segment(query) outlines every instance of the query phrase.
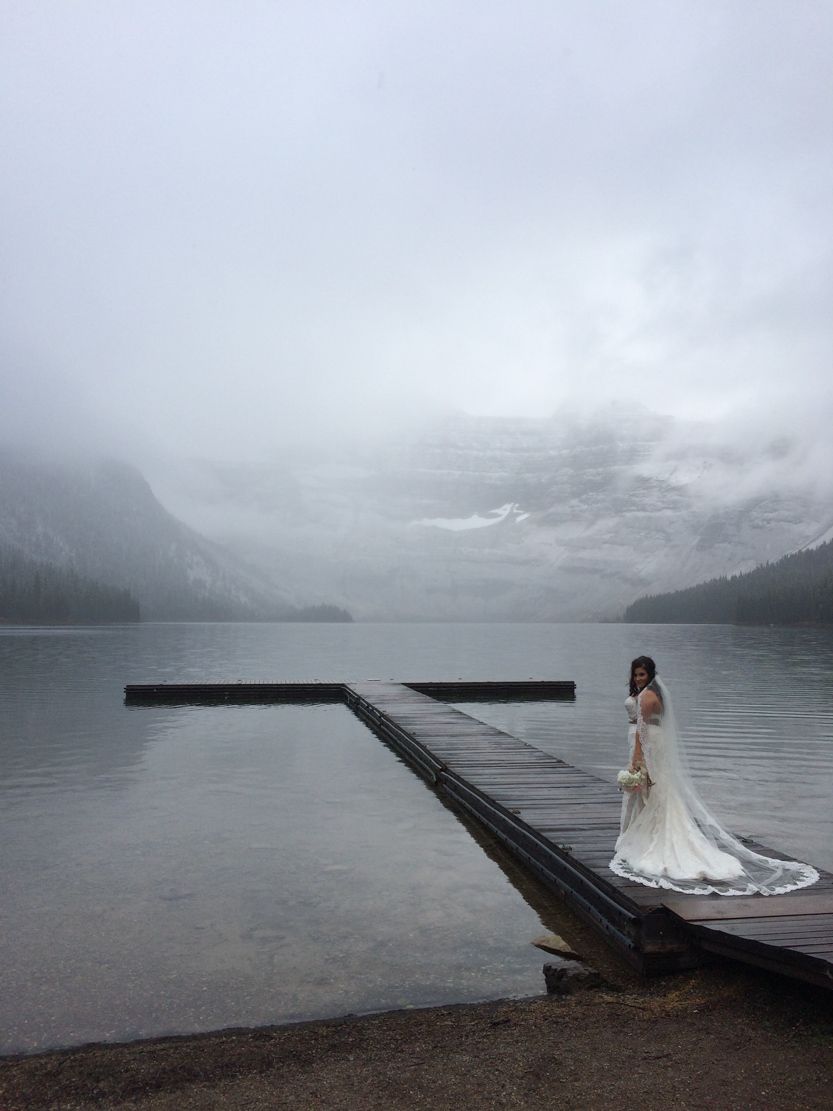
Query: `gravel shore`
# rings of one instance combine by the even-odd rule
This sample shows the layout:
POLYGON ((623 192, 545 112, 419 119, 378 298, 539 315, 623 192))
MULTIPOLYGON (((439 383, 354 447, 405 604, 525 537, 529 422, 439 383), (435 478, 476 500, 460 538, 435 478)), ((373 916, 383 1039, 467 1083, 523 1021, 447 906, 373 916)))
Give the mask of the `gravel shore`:
POLYGON ((103 1111, 188 1111, 211 1108, 245 1111, 268 1109, 366 1109, 370 1111, 579 1108, 654 1109, 828 1109, 833 1108, 833 994, 740 967, 717 965, 693 973, 647 982, 607 986, 566 997, 549 997, 404 1011, 251 1030, 240 1030, 115 1045, 97 1045, 33 1056, 0 1059, 0 1108, 4 1111, 103 1111))

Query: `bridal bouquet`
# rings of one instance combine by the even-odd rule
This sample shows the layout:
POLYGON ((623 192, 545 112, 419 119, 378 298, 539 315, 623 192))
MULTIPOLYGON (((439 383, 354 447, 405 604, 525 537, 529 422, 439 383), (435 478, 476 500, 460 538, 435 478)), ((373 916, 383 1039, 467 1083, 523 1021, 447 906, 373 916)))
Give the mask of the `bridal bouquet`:
POLYGON ((645 785, 647 781, 647 775, 643 768, 636 771, 623 770, 618 773, 617 782, 620 790, 625 791, 634 791, 642 789, 645 785))

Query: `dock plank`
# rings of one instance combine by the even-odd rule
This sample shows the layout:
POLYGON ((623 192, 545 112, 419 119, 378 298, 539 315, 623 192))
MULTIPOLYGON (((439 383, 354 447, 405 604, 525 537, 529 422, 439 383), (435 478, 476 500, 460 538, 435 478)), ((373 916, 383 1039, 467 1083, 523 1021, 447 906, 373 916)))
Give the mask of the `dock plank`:
POLYGON ((670 895, 663 900, 664 905, 688 921, 735 919, 741 917, 760 918, 778 916, 793 916, 797 914, 833 914, 833 894, 817 894, 818 884, 786 895, 734 897, 670 895))

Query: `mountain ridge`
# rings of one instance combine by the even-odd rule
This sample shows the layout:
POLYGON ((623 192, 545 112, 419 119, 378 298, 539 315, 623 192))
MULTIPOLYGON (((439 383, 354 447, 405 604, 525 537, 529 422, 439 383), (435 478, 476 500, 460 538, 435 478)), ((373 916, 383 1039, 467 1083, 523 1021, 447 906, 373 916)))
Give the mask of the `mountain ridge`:
POLYGON ((803 466, 799 439, 733 441, 716 435, 711 426, 683 424, 636 406, 583 418, 480 418, 461 415, 399 439, 332 453, 325 463, 312 457, 253 465, 191 461, 161 479, 163 500, 183 517, 267 574, 328 596, 363 620, 613 620, 641 594, 684 587, 718 574, 739 573, 801 547, 829 526, 833 498, 803 466))
MULTIPOLYGON (((145 477, 132 465, 114 459, 98 460, 76 458, 71 461, 4 450, 0 452, 0 553, 67 571, 109 589, 127 591, 138 602, 143 620, 279 620, 303 618, 304 609, 279 585, 247 567, 246 563, 179 520, 158 501, 145 477)), ((331 619, 349 619, 349 615, 333 608, 331 619)), ((310 610, 313 620, 322 611, 310 610)))
POLYGON ((618 409, 584 418, 482 418, 460 415, 409 434, 299 455, 260 463, 176 459, 142 469, 115 460, 64 462, 0 450, 0 550, 14 550, 133 594, 148 620, 289 620, 304 619, 524 621, 617 620, 634 599, 687 588, 712 578, 739 574, 821 541, 829 530, 833 496, 818 475, 804 465, 800 438, 738 441, 716 435, 713 427, 671 421, 643 408, 618 409))

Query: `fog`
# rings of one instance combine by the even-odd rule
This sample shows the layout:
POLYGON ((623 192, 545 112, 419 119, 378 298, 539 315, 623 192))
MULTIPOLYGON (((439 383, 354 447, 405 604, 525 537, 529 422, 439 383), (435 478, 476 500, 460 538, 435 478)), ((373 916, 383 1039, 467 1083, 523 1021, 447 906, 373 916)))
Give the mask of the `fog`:
POLYGON ((123 5, 86 0, 82 5, 6 2, 0 50, 4 296, 0 434, 58 444, 100 444, 126 451, 257 459, 298 444, 372 435, 448 411, 529 416, 636 399, 673 416, 721 422, 751 437, 795 428, 812 412, 814 440, 826 444, 831 414, 833 8, 820 0, 691 2, 431 2, 151 2, 123 5))

